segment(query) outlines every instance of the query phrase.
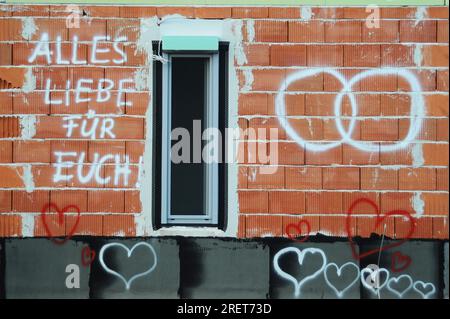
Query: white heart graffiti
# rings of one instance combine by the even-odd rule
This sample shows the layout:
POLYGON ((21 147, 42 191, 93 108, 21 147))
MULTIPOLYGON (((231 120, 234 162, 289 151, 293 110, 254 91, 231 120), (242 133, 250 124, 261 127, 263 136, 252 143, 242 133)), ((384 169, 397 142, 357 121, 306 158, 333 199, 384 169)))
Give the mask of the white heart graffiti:
POLYGON ((324 271, 327 261, 326 257, 324 253, 321 249, 311 248, 307 248, 302 251, 300 249, 293 247, 287 247, 277 252, 274 257, 273 264, 275 270, 280 276, 294 284, 294 293, 296 297, 300 296, 301 286, 302 288, 303 284, 315 278, 324 271), (298 257, 298 263, 302 266, 306 254, 319 254, 322 258, 323 263, 321 267, 312 274, 308 276, 305 276, 302 280, 298 281, 295 277, 287 273, 281 269, 278 262, 280 257, 285 254, 293 252, 296 253, 298 257))
POLYGON ((393 277, 388 281, 387 285, 387 289, 398 296, 400 298, 402 298, 404 294, 408 292, 413 286, 413 281, 411 277, 411 276, 404 274, 397 277, 393 277), (395 282, 397 285, 399 281, 403 280, 405 279, 409 281, 409 285, 404 289, 400 293, 400 291, 392 287, 392 283, 395 282))
POLYGON ((405 147, 416 138, 421 128, 422 122, 425 115, 425 104, 424 99, 421 93, 422 89, 419 82, 413 73, 408 70, 397 68, 384 68, 364 71, 352 77, 349 81, 340 73, 335 70, 318 68, 299 71, 288 76, 283 82, 277 93, 276 100, 276 113, 280 124, 290 138, 302 147, 306 147, 312 151, 318 152, 325 151, 338 146, 343 143, 347 143, 360 150, 368 152, 388 152, 400 149, 405 147), (363 142, 352 139, 351 136, 355 127, 358 109, 357 104, 352 88, 356 83, 364 79, 374 76, 385 76, 388 75, 396 75, 401 77, 409 83, 411 91, 408 93, 411 98, 410 117, 410 124, 408 132, 404 139, 396 143, 386 145, 382 144, 363 142), (326 73, 332 75, 342 84, 342 88, 334 102, 334 112, 337 129, 342 138, 340 141, 323 143, 317 143, 305 140, 291 125, 287 118, 285 100, 284 98, 285 92, 292 83, 299 80, 316 75, 322 73, 326 73), (344 96, 348 96, 350 102, 352 113, 347 132, 345 129, 341 117, 341 104, 344 96))
POLYGON ((367 268, 367 267, 362 270, 361 271, 361 282, 365 288, 366 287, 369 290, 375 294, 388 284, 390 274, 388 270, 384 268, 375 269, 367 268), (367 283, 366 279, 370 276, 372 278, 376 277, 375 278, 377 283, 376 288, 372 285, 367 283), (382 284, 378 282, 379 281, 381 276, 378 276, 382 273, 386 273, 386 277, 382 284), (365 277, 366 272, 367 273, 369 274, 369 276, 365 277))
POLYGON ((338 267, 336 263, 329 263, 325 268, 324 273, 324 277, 327 284, 336 294, 339 298, 342 298, 345 293, 356 283, 358 282, 360 275, 360 271, 359 266, 354 263, 350 262, 348 262, 339 267, 338 267), (335 285, 334 285, 330 282, 327 274, 329 269, 331 268, 335 268, 336 274, 337 272, 338 277, 341 277, 343 269, 348 268, 348 267, 352 268, 353 267, 356 271, 356 276, 355 278, 348 286, 341 290, 338 290, 335 285))
POLYGON ((416 281, 413 286, 413 289, 419 293, 422 297, 423 299, 427 299, 434 294, 436 290, 435 286, 431 283, 425 283, 422 281, 416 281), (430 287, 431 285, 431 291, 430 291, 426 293, 422 292, 426 287, 430 287), (421 285, 422 286, 422 290, 419 289, 417 285, 421 285))
POLYGON ((156 268, 157 264, 157 256, 155 251, 153 247, 149 244, 145 242, 139 242, 130 249, 126 246, 120 243, 110 243, 103 246, 100 251, 99 256, 100 265, 101 264, 105 271, 117 277, 122 280, 125 284, 126 290, 129 290, 131 285, 134 280, 138 278, 146 275, 152 272, 156 268), (154 262, 152 266, 147 270, 141 273, 139 273, 131 277, 128 281, 119 273, 109 268, 105 263, 103 257, 105 251, 109 248, 114 246, 119 247, 127 251, 128 258, 130 257, 135 249, 140 246, 145 246, 151 251, 154 258, 154 262))

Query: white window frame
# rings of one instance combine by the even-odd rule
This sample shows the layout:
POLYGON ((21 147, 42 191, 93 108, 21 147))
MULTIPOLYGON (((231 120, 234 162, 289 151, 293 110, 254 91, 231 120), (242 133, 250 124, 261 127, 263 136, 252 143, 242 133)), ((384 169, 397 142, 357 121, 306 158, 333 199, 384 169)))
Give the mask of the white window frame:
MULTIPOLYGON (((206 81, 208 85, 206 89, 206 123, 205 128, 219 128, 219 53, 204 54, 172 53, 163 53, 163 57, 168 62, 163 64, 162 71, 162 121, 161 174, 161 224, 198 224, 215 226, 218 222, 218 217, 219 205, 218 201, 219 183, 219 164, 215 161, 208 163, 203 163, 206 167, 206 178, 204 190, 204 197, 205 201, 204 206, 206 211, 206 215, 173 215, 170 208, 171 190, 171 130, 172 132, 171 121, 172 108, 171 101, 171 72, 172 58, 183 57, 197 57, 208 58, 206 81)), ((189 80, 188 74, 185 80, 189 80)))

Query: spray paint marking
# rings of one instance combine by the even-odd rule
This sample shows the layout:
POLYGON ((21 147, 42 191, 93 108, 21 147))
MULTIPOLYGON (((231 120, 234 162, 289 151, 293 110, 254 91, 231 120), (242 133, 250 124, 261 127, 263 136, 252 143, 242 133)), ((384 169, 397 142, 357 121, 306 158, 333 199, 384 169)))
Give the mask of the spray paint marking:
POLYGON ((81 252, 81 264, 86 267, 90 266, 94 260, 96 256, 96 254, 95 250, 93 250, 88 246, 84 246, 81 252))
POLYGON ((157 256, 155 251, 153 247, 149 244, 145 242, 141 242, 136 244, 130 249, 126 246, 120 243, 110 243, 103 246, 100 251, 99 258, 100 263, 105 271, 117 277, 123 281, 127 290, 129 290, 133 281, 140 277, 142 277, 152 272, 156 268, 157 264, 157 256), (112 247, 118 247, 127 251, 127 256, 128 258, 132 255, 134 250, 139 246, 143 246, 149 249, 153 256, 153 264, 145 271, 141 273, 136 274, 127 281, 122 274, 113 270, 106 265, 104 261, 104 251, 112 247))
POLYGON ((391 271, 394 272, 400 272, 407 269, 410 265, 412 261, 411 257, 407 255, 403 255, 401 252, 397 251, 392 254, 391 261, 391 271))
POLYGON ((287 235, 289 239, 299 242, 303 242, 307 240, 311 231, 311 227, 309 222, 306 220, 302 220, 297 223, 292 223, 287 225, 285 230, 287 235), (304 238, 300 239, 301 240, 295 238, 298 238, 302 233, 302 227, 303 223, 306 227, 306 230, 304 238), (292 230, 296 231, 294 232, 290 231, 292 230))
POLYGON ((369 152, 389 152, 401 149, 407 147, 416 137, 419 134, 425 114, 425 104, 423 96, 420 92, 422 91, 421 85, 413 73, 407 70, 398 68, 387 68, 385 69, 368 70, 360 73, 348 80, 338 71, 331 69, 315 69, 303 70, 292 74, 285 79, 279 89, 276 98, 276 112, 280 124, 290 138, 299 145, 315 152, 322 152, 339 146, 344 143, 346 143, 362 151, 369 152), (352 139, 352 135, 356 125, 356 118, 358 111, 358 107, 355 96, 352 91, 352 87, 361 80, 375 76, 385 76, 387 75, 395 75, 403 78, 410 84, 411 92, 407 93, 411 96, 410 119, 410 124, 409 129, 404 139, 398 142, 387 145, 380 145, 376 143, 368 143, 352 139), (307 141, 292 127, 287 118, 286 107, 284 95, 290 85, 296 81, 323 73, 330 74, 336 78, 342 85, 342 89, 337 95, 334 102, 334 110, 336 127, 338 132, 341 136, 341 140, 335 142, 321 143, 317 143, 317 141, 307 141), (349 99, 352 112, 348 130, 345 129, 341 118, 341 108, 342 100, 346 95, 349 99))
POLYGON ((402 210, 394 210, 386 213, 382 215, 376 203, 370 199, 366 198, 360 198, 353 202, 350 207, 347 213, 346 224, 346 229, 350 245, 354 259, 359 260, 370 255, 396 247, 401 245, 410 239, 415 230, 416 225, 416 221, 409 212, 402 210), (355 242, 353 240, 353 233, 351 224, 352 222, 352 215, 356 207, 362 203, 369 204, 373 209, 376 214, 376 221, 374 225, 374 230, 378 228, 388 218, 392 216, 404 216, 408 220, 409 224, 409 230, 404 239, 398 242, 386 245, 381 248, 370 250, 361 254, 359 254, 356 248, 355 242))
POLYGON ((59 226, 62 227, 64 224, 64 214, 69 211, 75 211, 77 214, 76 220, 74 224, 70 230, 65 238, 62 239, 54 238, 49 239, 56 244, 61 245, 68 241, 72 237, 76 230, 78 226, 80 218, 80 210, 78 206, 74 205, 69 205, 60 210, 56 204, 52 203, 48 203, 44 205, 41 211, 41 216, 43 225, 48 237, 54 237, 47 222, 46 216, 48 211, 53 208, 57 213, 59 226))

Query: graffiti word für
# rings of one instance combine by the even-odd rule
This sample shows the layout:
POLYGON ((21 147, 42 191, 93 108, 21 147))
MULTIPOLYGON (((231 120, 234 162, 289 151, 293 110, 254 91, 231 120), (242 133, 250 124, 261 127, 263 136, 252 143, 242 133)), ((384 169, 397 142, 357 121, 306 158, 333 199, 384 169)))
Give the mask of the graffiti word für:
POLYGON ((87 115, 87 117, 83 119, 82 116, 78 115, 67 116, 63 118, 64 123, 62 128, 66 128, 66 137, 72 137, 75 129, 79 128, 78 129, 81 136, 86 138, 95 139, 97 138, 96 133, 99 127, 99 133, 98 138, 104 139, 105 138, 112 138, 112 139, 116 137, 112 130, 113 130, 115 123, 113 118, 108 117, 104 117, 100 118, 95 116, 95 112, 91 111, 87 115))

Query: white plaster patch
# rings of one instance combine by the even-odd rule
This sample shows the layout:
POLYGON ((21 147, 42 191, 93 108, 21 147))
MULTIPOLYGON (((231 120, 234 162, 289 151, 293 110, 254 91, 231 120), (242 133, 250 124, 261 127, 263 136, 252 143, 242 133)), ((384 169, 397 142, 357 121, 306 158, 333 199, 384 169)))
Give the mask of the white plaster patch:
POLYGON ((422 198, 421 197, 422 192, 416 192, 411 200, 411 203, 413 208, 416 213, 416 217, 420 217, 424 214, 424 210, 425 204, 422 198))
POLYGON ((25 93, 29 93, 35 90, 36 88, 36 78, 32 72, 32 67, 28 67, 27 71, 25 74, 25 79, 24 83, 22 87, 22 91, 25 93))
POLYGON ((254 81, 254 77, 251 69, 245 69, 243 75, 244 73, 244 85, 242 89, 242 91, 250 91, 252 90, 252 86, 254 81))
POLYGON ((27 140, 25 139, 29 139, 33 138, 36 133, 36 116, 32 115, 25 115, 27 116, 22 116, 19 121, 21 130, 21 138, 27 140))
POLYGON ((151 81, 150 78, 150 70, 147 68, 141 68, 143 69, 138 69, 134 74, 134 78, 135 86, 136 90, 149 90, 151 81))
POLYGON ((27 213, 22 215, 22 237, 32 237, 34 236, 34 232, 35 218, 36 215, 31 213, 27 213))
POLYGON ((237 64, 239 65, 243 65, 247 63, 248 61, 242 44, 243 40, 242 30, 243 28, 243 22, 239 20, 233 28, 233 31, 236 37, 236 43, 235 50, 236 56, 235 54, 237 64))
POLYGON ((415 167, 419 167, 424 165, 424 158, 423 151, 423 147, 421 143, 416 143, 412 148, 411 152, 413 160, 413 166, 415 167))
POLYGON ((33 18, 31 17, 24 17, 26 18, 22 18, 22 37, 26 40, 30 40, 33 35, 37 32, 38 28, 35 23, 33 18))
POLYGON ((255 38, 255 31, 254 24, 254 20, 248 20, 246 24, 247 34, 248 43, 249 42, 254 42, 255 38))
POLYGON ((302 6, 300 9, 300 15, 301 19, 306 21, 310 20, 313 16, 312 10, 311 7, 307 6, 302 6))
POLYGON ((421 7, 417 7, 417 9, 415 15, 415 26, 416 26, 424 19, 428 17, 428 15, 427 8, 422 6, 421 7))
POLYGON ((34 191, 35 185, 32 172, 31 169, 31 164, 26 164, 23 168, 23 174, 20 176, 25 186, 26 192, 30 193, 34 191))

